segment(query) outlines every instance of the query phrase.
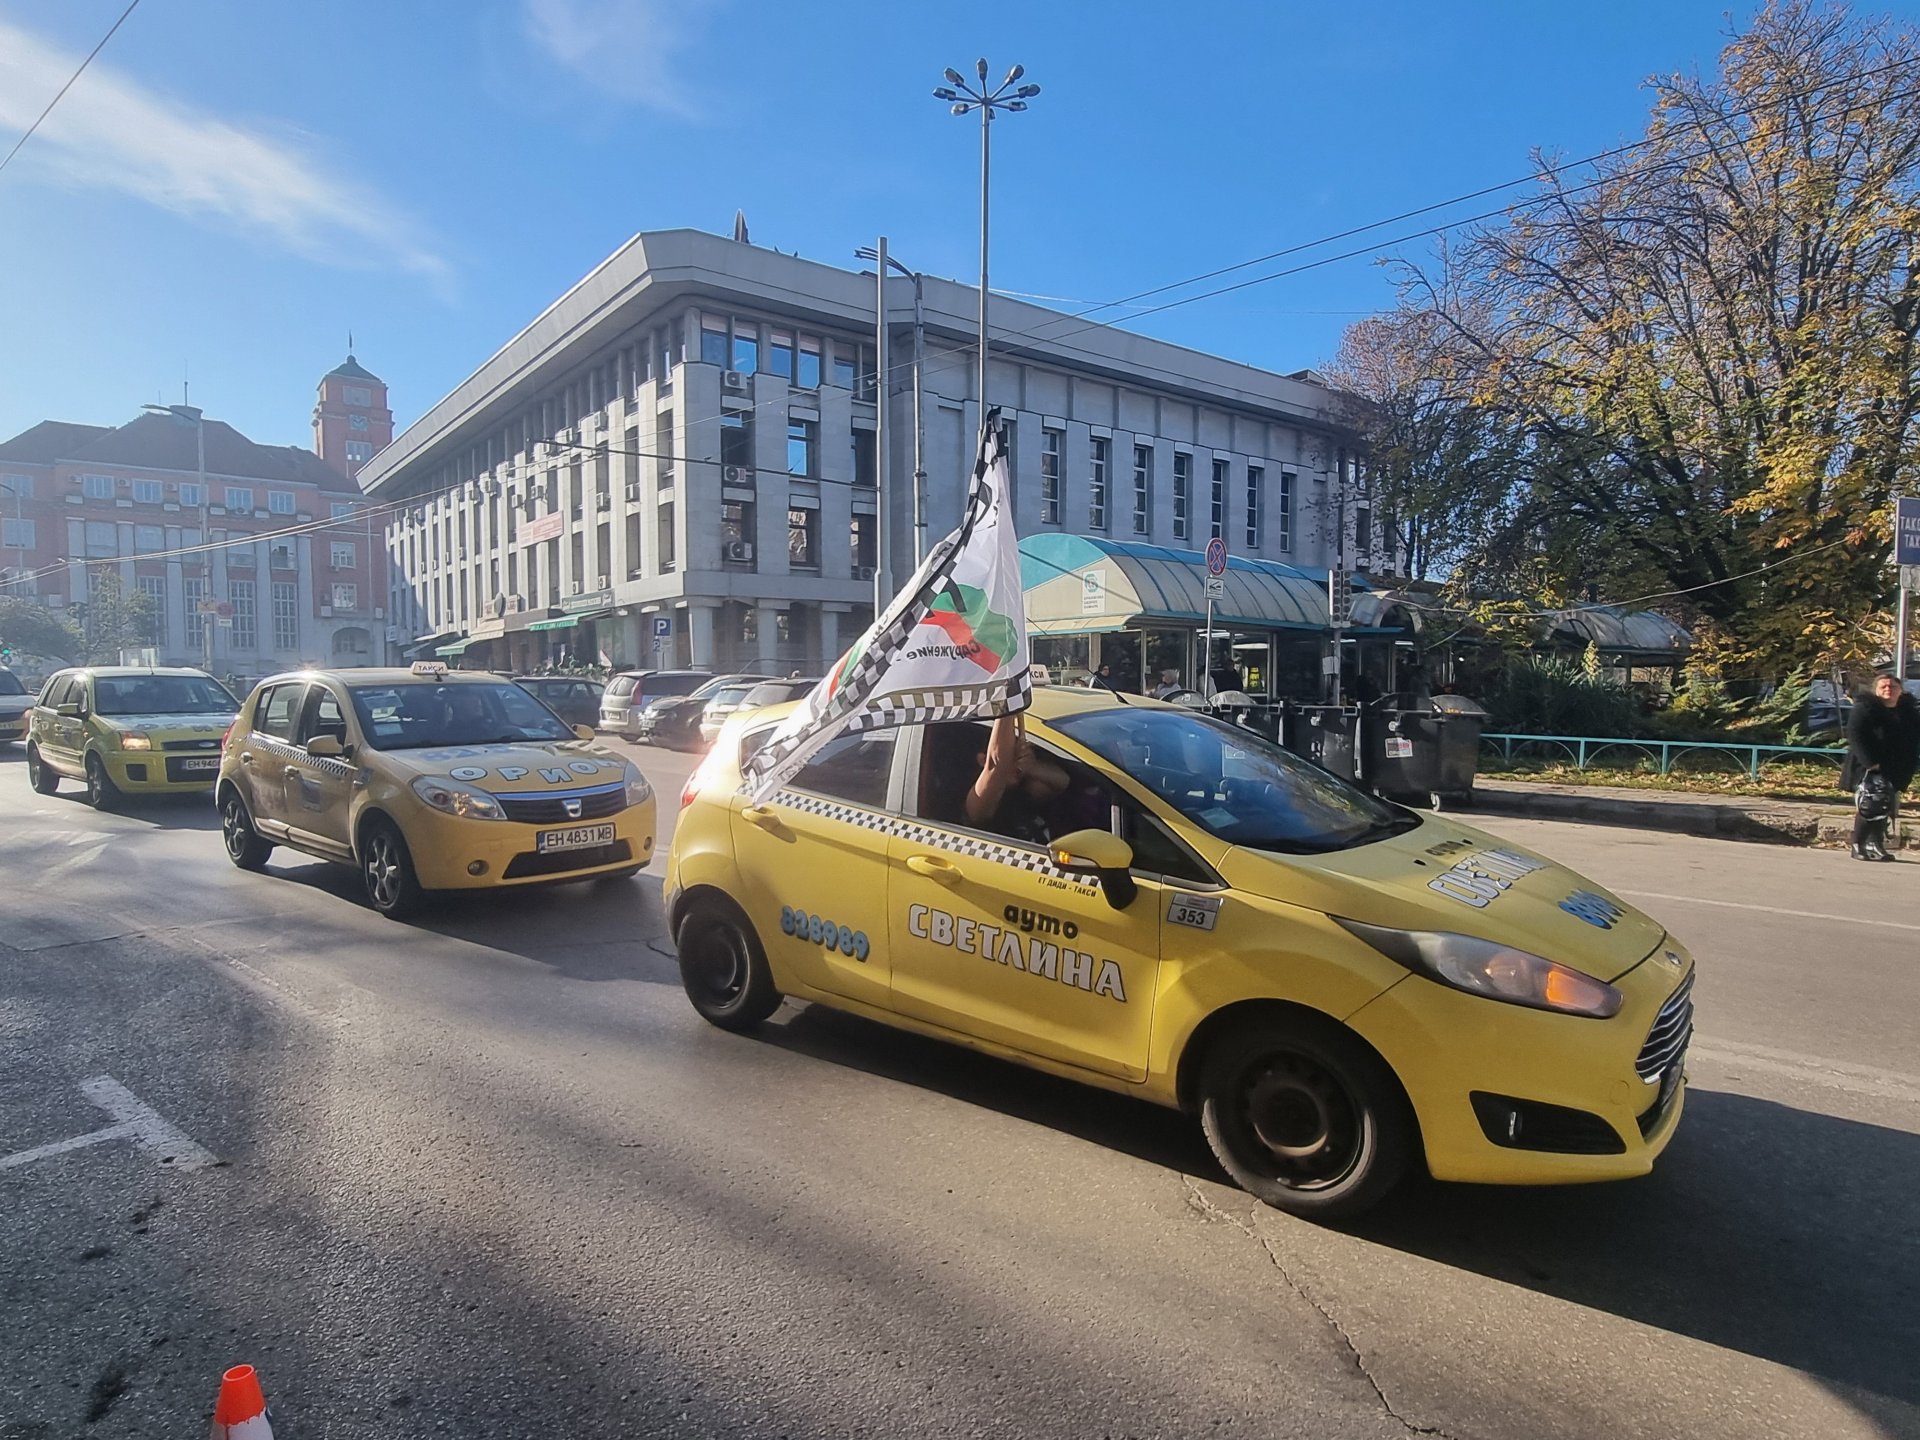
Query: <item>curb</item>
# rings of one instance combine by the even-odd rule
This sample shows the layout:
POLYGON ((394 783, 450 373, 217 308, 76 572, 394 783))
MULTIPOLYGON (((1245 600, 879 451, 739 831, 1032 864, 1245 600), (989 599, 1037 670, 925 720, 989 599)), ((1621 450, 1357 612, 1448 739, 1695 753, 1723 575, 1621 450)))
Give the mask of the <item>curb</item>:
MULTIPOLYGON (((1519 782, 1482 782, 1473 791, 1472 808, 1483 813, 1660 831, 1742 841, 1791 845, 1845 847, 1851 840, 1852 812, 1850 807, 1788 802, 1654 799, 1636 800, 1531 788, 1519 782)), ((1920 847, 1920 821, 1904 817, 1889 842, 1895 849, 1920 847)))

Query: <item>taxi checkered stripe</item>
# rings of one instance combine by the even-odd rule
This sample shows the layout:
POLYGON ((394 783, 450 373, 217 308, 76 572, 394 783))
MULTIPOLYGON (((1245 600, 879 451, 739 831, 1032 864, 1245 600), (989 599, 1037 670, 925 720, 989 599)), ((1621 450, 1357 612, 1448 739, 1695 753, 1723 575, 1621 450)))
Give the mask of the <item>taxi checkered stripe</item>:
POLYGON ((1090 889, 1098 887, 1093 878, 1062 871, 1040 850, 1005 843, 988 837, 965 835, 930 826, 905 817, 881 813, 798 792, 783 790, 776 797, 781 805, 825 819, 850 824, 962 856, 1003 864, 1090 889))

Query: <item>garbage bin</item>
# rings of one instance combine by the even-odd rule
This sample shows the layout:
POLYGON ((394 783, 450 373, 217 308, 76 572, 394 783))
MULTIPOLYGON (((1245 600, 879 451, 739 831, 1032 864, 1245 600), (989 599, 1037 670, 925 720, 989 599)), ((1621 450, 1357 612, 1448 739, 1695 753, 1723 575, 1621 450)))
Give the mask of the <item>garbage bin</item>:
POLYGON ((1373 782, 1380 793, 1401 798, 1426 797, 1437 811, 1446 803, 1470 804, 1477 768, 1480 738, 1489 714, 1479 703, 1461 695, 1433 696, 1427 708, 1384 708, 1378 718, 1374 743, 1373 782))
POLYGON ((1302 742, 1289 747, 1340 778, 1365 784, 1364 758, 1356 742, 1356 730, 1359 718, 1359 706, 1318 705, 1300 707, 1300 722, 1297 727, 1302 742))

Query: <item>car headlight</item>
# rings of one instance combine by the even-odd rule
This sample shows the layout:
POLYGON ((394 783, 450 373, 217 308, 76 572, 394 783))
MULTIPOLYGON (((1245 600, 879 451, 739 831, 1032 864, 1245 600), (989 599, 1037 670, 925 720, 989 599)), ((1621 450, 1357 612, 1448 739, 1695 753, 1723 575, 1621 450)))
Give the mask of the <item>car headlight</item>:
POLYGON ((625 768, 625 804, 630 807, 651 799, 652 795, 651 787, 639 767, 629 760, 625 768))
POLYGON ((1448 932, 1396 930, 1342 918, 1336 922, 1392 960, 1441 983, 1466 992, 1527 1007, 1594 1018, 1609 1018, 1619 1012, 1624 998, 1616 988, 1562 964, 1497 942, 1448 932))
POLYGON ((496 798, 487 792, 429 776, 416 778, 411 787, 421 800, 438 811, 464 819, 489 820, 504 820, 506 816, 504 809, 496 798))
POLYGON ((148 735, 138 732, 121 732, 117 735, 118 747, 124 751, 150 751, 153 747, 151 739, 148 735))

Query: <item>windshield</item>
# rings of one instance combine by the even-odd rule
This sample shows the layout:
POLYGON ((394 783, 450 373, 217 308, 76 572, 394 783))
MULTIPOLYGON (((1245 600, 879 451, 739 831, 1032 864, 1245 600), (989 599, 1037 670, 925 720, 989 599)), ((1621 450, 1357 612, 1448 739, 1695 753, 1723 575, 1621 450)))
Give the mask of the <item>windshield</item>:
POLYGON ((1343 849, 1418 826, 1418 816, 1381 802, 1252 732, 1199 715, 1139 707, 1085 713, 1052 722, 1054 726, 1148 788, 1200 828, 1228 843, 1289 853, 1317 853, 1343 849))
POLYGON ((641 692, 647 696, 684 696, 711 680, 712 676, 699 672, 660 672, 644 677, 640 682, 641 692))
POLYGON ((756 685, 746 694, 741 703, 744 708, 759 708, 776 704, 803 696, 815 687, 817 681, 784 681, 756 685))
POLYGON ((709 703, 715 707, 735 706, 755 687, 750 684, 742 685, 737 684, 724 686, 714 693, 709 703))
POLYGON ((7 696, 14 696, 23 695, 27 693, 19 679, 10 671, 0 670, 0 695, 7 696))
POLYGON ((621 675, 615 677, 608 685, 604 693, 606 698, 615 698, 627 696, 633 692, 636 682, 636 677, 629 675, 621 675))
POLYGON ((383 750, 573 740, 572 731, 518 684, 502 683, 412 683, 354 686, 349 690, 362 732, 373 749, 383 750))
POLYGON ((212 678, 194 675, 144 675, 94 677, 94 713, 105 716, 204 714, 234 714, 239 703, 212 678))

